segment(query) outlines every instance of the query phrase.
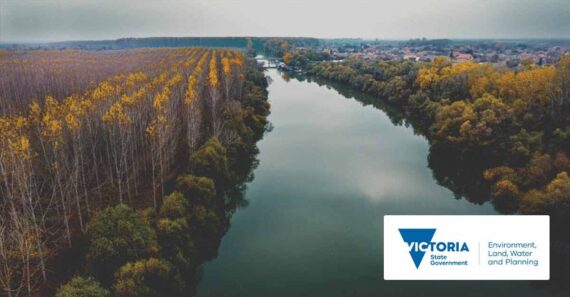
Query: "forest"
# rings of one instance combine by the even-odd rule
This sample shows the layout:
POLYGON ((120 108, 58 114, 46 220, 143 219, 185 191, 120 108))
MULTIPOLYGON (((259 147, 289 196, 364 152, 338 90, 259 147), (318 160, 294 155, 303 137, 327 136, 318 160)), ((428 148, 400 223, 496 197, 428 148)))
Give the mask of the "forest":
POLYGON ((263 52, 270 54, 283 54, 283 46, 308 47, 315 47, 326 41, 322 39, 303 37, 145 37, 143 38, 121 38, 113 40, 93 40, 71 41, 63 41, 44 43, 4 43, 0 42, 0 49, 2 48, 14 50, 18 49, 67 50, 88 50, 92 51, 111 50, 168 47, 172 48, 185 47, 201 47, 224 48, 245 49, 263 52))
POLYGON ((464 197, 473 202, 480 203, 490 200, 502 213, 549 214, 554 221, 567 221, 570 216, 570 155, 570 106, 570 57, 564 55, 556 65, 540 67, 531 63, 516 71, 497 68, 490 65, 470 62, 453 63, 445 57, 439 57, 432 62, 420 63, 405 61, 368 61, 352 57, 342 62, 311 62, 305 68, 312 75, 348 84, 353 88, 374 95, 377 99, 400 109, 404 115, 405 120, 413 125, 417 133, 424 135, 430 142, 432 154, 430 164, 435 164, 433 157, 442 156, 439 167, 445 167, 433 174, 444 172, 445 178, 437 178, 441 183, 451 189, 460 197, 464 197))
POLYGON ((482 64, 453 64, 444 58, 438 60, 446 65, 434 71, 435 63, 420 63, 405 61, 367 61, 360 59, 352 59, 341 62, 311 62, 307 68, 308 73, 284 73, 302 81, 307 80, 337 91, 347 98, 353 98, 364 104, 382 110, 394 125, 411 127, 415 134, 425 137, 429 144, 427 163, 437 183, 451 190, 456 199, 464 199, 475 204, 490 202, 500 214, 549 214, 551 222, 551 279, 547 282, 533 282, 532 286, 557 294, 568 289, 568 278, 570 274, 570 238, 567 227, 570 222, 570 187, 568 153, 568 116, 566 97, 557 97, 567 94, 570 66, 568 57, 563 57, 557 65, 545 67, 530 65, 518 71, 509 71, 482 64), (428 85, 420 86, 420 77, 426 79, 430 73, 435 75, 428 85), (469 65, 474 72, 466 72, 469 65), (461 90, 469 85, 468 91, 461 90))
POLYGON ((193 293, 199 277, 201 264, 215 256, 221 238, 228 229, 232 213, 244 203, 243 192, 256 164, 257 142, 265 133, 270 106, 267 100, 267 80, 257 63, 236 50, 195 48, 161 48, 93 52, 78 50, 50 51, 1 51, 0 59, 0 283, 4 296, 26 296, 186 296, 193 293))

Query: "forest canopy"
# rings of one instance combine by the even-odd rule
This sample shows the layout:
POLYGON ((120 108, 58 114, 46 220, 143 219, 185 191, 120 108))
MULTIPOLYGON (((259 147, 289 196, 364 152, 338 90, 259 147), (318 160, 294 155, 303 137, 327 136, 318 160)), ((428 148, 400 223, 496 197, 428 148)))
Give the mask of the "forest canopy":
POLYGON ((211 257, 228 227, 229 219, 243 198, 241 192, 255 163, 256 143, 263 135, 269 110, 267 99, 267 82, 258 64, 235 50, 199 48, 160 48, 97 52, 76 50, 54 51, 10 51, 0 56, 0 283, 6 296, 154 296, 165 293, 169 296, 181 296, 195 290, 200 265, 211 257), (72 254, 74 261, 65 258, 72 254))
MULTIPOLYGON (((529 214, 551 214, 556 219, 568 218, 570 214, 570 187, 568 176, 570 168, 570 56, 562 56, 557 64, 552 66, 541 66, 529 64, 518 70, 508 70, 471 62, 452 63, 448 58, 440 57, 431 62, 419 63, 408 61, 368 61, 356 58, 350 58, 342 62, 311 62, 305 69, 317 76, 346 83, 401 108, 418 131, 426 136, 432 146, 432 151, 453 151, 461 161, 455 171, 478 171, 471 183, 484 186, 489 189, 486 195, 503 212, 519 212, 529 214), (469 168, 474 164, 469 160, 477 160, 475 168, 469 168)), ((482 201, 469 191, 460 190, 456 183, 449 183, 461 195, 473 201, 482 201)))

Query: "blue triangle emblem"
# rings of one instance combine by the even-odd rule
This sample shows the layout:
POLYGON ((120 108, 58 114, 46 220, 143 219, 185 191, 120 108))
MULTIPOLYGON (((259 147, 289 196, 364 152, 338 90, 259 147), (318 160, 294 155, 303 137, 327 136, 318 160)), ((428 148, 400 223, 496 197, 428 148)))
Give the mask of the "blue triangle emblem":
POLYGON ((416 267, 419 268, 425 254, 425 251, 421 251, 418 249, 411 249, 412 243, 416 243, 416 247, 421 243, 430 243, 435 233, 436 229, 398 229, 401 235, 403 240, 410 246, 410 252, 409 252, 416 267))

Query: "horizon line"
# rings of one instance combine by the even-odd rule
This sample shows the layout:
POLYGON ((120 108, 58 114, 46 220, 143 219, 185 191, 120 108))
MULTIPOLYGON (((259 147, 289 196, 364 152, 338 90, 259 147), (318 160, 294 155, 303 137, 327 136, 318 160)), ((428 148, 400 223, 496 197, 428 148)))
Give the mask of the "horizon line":
POLYGON ((256 36, 250 35, 233 36, 229 35, 210 35, 206 36, 158 36, 132 37, 125 37, 102 39, 71 39, 49 40, 14 40, 4 41, 0 40, 0 44, 53 44, 60 43, 83 42, 111 42, 126 39, 144 39, 167 38, 179 39, 190 38, 273 38, 301 38, 323 40, 337 40, 348 39, 368 41, 402 41, 421 40, 425 39, 427 41, 432 40, 469 41, 480 40, 495 41, 508 41, 531 40, 538 41, 542 40, 547 41, 570 41, 570 37, 453 37, 431 38, 424 37, 396 38, 368 37, 322 37, 300 36, 264 36, 260 35, 256 36))

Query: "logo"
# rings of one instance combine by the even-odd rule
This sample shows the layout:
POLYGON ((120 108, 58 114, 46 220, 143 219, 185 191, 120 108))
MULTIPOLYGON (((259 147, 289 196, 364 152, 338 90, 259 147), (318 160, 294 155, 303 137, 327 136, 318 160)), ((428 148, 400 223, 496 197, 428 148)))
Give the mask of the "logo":
POLYGON ((550 216, 468 215, 385 215, 383 221, 383 252, 384 280, 550 280, 551 257, 550 252, 550 216), (484 232, 480 230, 492 230, 492 232, 484 232))
POLYGON ((469 252, 469 248, 465 242, 461 243, 457 242, 431 242, 436 231, 435 227, 434 229, 398 229, 403 240, 408 246, 410 255, 417 269, 418 269, 427 251, 434 252, 469 252))
POLYGON ((430 243, 435 233, 436 229, 398 229, 401 235, 403 240, 407 243, 410 248, 409 252, 416 267, 419 268, 425 254, 425 250, 418 249, 418 245, 423 244, 430 243))

